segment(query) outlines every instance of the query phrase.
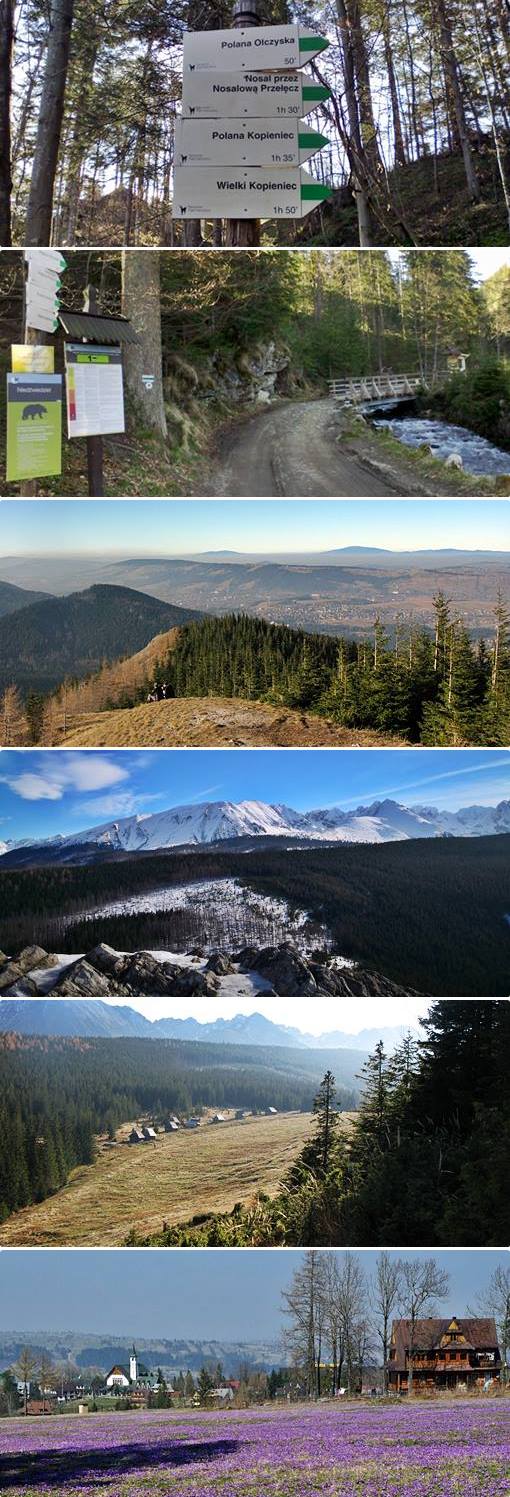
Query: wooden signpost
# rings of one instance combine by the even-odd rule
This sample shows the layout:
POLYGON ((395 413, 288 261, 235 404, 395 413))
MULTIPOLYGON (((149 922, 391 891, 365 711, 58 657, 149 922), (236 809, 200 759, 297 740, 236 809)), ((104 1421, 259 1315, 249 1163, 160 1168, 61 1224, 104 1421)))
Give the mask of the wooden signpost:
POLYGON ((260 243, 260 218, 303 218, 320 201, 331 196, 331 189, 309 177, 301 167, 328 142, 318 131, 308 130, 300 118, 330 94, 328 90, 297 71, 329 45, 327 40, 296 24, 260 26, 259 0, 236 0, 232 29, 184 33, 182 118, 177 127, 173 217, 196 222, 203 218, 226 220, 226 242, 231 245, 255 246, 260 243), (243 123, 237 130, 230 122, 239 119, 243 123))

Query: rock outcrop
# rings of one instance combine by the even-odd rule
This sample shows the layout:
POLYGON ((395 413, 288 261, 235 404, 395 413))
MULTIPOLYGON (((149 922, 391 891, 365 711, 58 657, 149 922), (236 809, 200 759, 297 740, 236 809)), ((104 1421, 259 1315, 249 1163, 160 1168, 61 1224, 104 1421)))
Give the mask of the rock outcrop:
MULTIPOLYGON (((263 947, 247 946, 235 954, 216 950, 205 961, 205 953, 195 954, 191 963, 181 964, 179 960, 163 961, 146 951, 127 954, 118 952, 106 944, 101 943, 59 971, 53 984, 45 982, 43 992, 62 997, 153 996, 207 996, 219 992, 223 976, 250 973, 264 982, 258 994, 295 997, 320 995, 343 996, 421 996, 411 989, 405 989, 379 974, 354 965, 345 965, 332 953, 326 950, 304 955, 291 943, 263 947)), ((24 949, 14 960, 0 954, 0 991, 9 996, 36 995, 41 990, 31 973, 57 965, 57 958, 38 947, 24 949)))

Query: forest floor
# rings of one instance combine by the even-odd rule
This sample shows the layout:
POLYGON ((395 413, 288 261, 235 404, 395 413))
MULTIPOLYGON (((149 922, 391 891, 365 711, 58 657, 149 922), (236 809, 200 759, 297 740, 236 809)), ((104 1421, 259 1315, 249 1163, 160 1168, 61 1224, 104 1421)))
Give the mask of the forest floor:
MULTIPOLYGON (((486 141, 482 152, 474 152, 474 161, 482 195, 478 203, 470 202, 461 154, 447 152, 436 157, 430 156, 394 169, 388 176, 388 190, 403 220, 409 227, 409 245, 447 247, 475 245, 492 246, 508 244, 508 225, 495 151, 490 141, 486 141)), ((330 202, 321 204, 292 235, 292 242, 301 245, 356 246, 360 244, 355 202, 345 204, 344 193, 334 193, 330 202)), ((403 245, 403 228, 394 214, 375 227, 374 246, 403 245)), ((278 237, 281 242, 286 236, 280 224, 278 237)))
POLYGON ((64 741, 65 746, 215 747, 219 745, 234 747, 244 746, 365 747, 404 746, 401 738, 368 730, 355 730, 339 726, 319 716, 285 707, 276 707, 263 703, 218 697, 175 699, 78 717, 64 741))
MULTIPOLYGON (((102 1147, 94 1165, 77 1167, 66 1186, 53 1196, 14 1215, 0 1227, 0 1244, 55 1246, 122 1246, 133 1227, 139 1237, 161 1232, 163 1220, 174 1226, 197 1215, 231 1211, 237 1202, 248 1203, 258 1191, 276 1193, 287 1170, 313 1129, 313 1114, 293 1112, 270 1117, 251 1117, 214 1126, 203 1123, 198 1130, 158 1136, 156 1145, 127 1146, 126 1140, 134 1121, 120 1127, 116 1137, 125 1141, 112 1150, 102 1147)), ((353 1114, 343 1114, 346 1126, 350 1126, 353 1114)))

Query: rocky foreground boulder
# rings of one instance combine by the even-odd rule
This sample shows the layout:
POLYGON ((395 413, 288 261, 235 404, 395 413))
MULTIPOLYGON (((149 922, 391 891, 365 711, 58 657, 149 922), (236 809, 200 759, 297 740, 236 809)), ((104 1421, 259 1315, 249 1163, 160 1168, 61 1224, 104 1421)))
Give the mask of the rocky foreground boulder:
MULTIPOLYGON (((236 972, 256 974, 264 981, 264 996, 420 996, 414 990, 402 988, 385 977, 357 966, 341 966, 333 954, 326 951, 304 957, 291 942, 262 948, 247 946, 236 954, 217 951, 210 954, 204 967, 195 964, 206 955, 195 956, 193 964, 181 965, 178 961, 162 962, 147 951, 126 954, 117 952, 105 943, 101 943, 67 966, 52 983, 45 982, 44 991, 53 995, 103 998, 109 996, 208 996, 220 991, 222 977, 236 972)), ((7 996, 36 995, 42 988, 33 974, 58 965, 56 956, 37 946, 25 948, 14 960, 0 952, 0 992, 7 996)))

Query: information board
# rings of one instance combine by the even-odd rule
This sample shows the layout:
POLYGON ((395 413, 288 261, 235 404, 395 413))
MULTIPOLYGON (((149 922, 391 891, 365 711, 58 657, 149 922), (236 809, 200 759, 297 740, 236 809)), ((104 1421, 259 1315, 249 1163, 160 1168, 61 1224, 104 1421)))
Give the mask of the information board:
POLYGON ((54 370, 54 349, 52 345, 38 345, 24 344, 11 346, 11 364, 13 373, 37 373, 52 374, 54 370))
POLYGON ((76 344, 65 344, 68 434, 70 438, 121 433, 125 431, 122 359, 120 346, 107 346, 76 344))
POLYGON ((13 373, 7 375, 7 451, 6 476, 8 481, 22 481, 61 473, 62 403, 62 375, 57 375, 13 373))

